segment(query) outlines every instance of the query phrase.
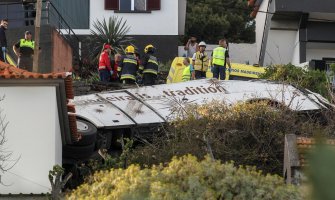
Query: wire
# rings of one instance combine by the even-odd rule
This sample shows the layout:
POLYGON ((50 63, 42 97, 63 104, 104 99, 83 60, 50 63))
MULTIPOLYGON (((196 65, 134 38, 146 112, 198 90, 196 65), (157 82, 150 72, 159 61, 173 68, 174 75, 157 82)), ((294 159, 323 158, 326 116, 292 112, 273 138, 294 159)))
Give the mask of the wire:
POLYGON ((31 180, 21 176, 12 172, 8 171, 5 173, 9 173, 18 177, 29 182, 39 186, 47 189, 51 191, 51 188, 40 184, 35 182, 31 180))
MULTIPOLYGON (((247 8, 238 7, 230 5, 219 4, 215 4, 215 7, 221 7, 228 10, 228 9, 237 10, 242 10, 250 12, 252 12, 254 8, 256 8, 259 6, 254 6, 247 8)), ((273 14, 274 15, 279 16, 283 16, 288 17, 294 19, 296 19, 296 17, 291 15, 292 14, 275 13, 276 12, 262 11, 258 10, 257 13, 273 14)), ((309 20, 311 20, 323 22, 335 22, 335 20, 332 20, 320 18, 309 18, 309 20)), ((205 2, 205 0, 201 1, 198 1, 194 3, 197 4, 201 4, 208 5, 212 5, 211 3, 207 2, 205 2)), ((232 1, 231 4, 233 3, 232 1)))

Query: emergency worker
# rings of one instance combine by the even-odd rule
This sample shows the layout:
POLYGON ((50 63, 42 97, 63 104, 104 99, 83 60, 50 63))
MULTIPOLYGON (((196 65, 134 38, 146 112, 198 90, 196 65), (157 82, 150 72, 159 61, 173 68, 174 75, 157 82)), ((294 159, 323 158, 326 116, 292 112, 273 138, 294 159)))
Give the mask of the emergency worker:
POLYGON ((221 39, 219 42, 219 47, 215 48, 212 53, 212 60, 213 68, 212 70, 213 74, 213 78, 216 78, 221 80, 225 80, 226 70, 226 64, 228 64, 229 70, 231 70, 231 66, 230 62, 229 55, 227 47, 227 43, 226 39, 221 39))
POLYGON ((35 43, 32 39, 32 33, 29 31, 27 31, 26 30, 24 39, 20 39, 17 43, 13 45, 13 49, 14 53, 18 56, 18 59, 17 66, 20 68, 31 72, 33 68, 33 57, 34 53, 35 43))
POLYGON ((188 57, 185 57, 183 61, 183 64, 186 66, 183 71, 182 77, 182 81, 184 82, 188 81, 193 80, 195 79, 195 75, 193 66, 190 63, 190 61, 188 57))
POLYGON ((107 44, 105 44, 103 48, 104 49, 102 53, 100 55, 99 59, 99 63, 98 67, 99 73, 100 81, 104 82, 108 82, 110 81, 113 74, 113 71, 111 67, 110 56, 112 48, 111 45, 107 44))
POLYGON ((121 60, 118 69, 119 74, 120 72, 120 79, 122 83, 127 84, 135 84, 136 80, 136 76, 139 68, 139 63, 135 55, 134 56, 135 50, 134 46, 129 45, 125 50, 126 54, 121 60))
POLYGON ((155 51, 155 47, 151 44, 150 44, 145 47, 144 52, 145 53, 141 61, 141 67, 140 65, 141 74, 143 74, 143 84, 146 86, 154 85, 157 79, 158 71, 158 61, 156 57, 154 55, 155 51))
POLYGON ((202 41, 202 42, 199 43, 199 51, 195 52, 192 58, 192 63, 194 67, 195 71, 195 78, 197 79, 206 78, 206 73, 208 69, 209 63, 209 59, 207 54, 205 51, 206 47, 206 43, 202 41))

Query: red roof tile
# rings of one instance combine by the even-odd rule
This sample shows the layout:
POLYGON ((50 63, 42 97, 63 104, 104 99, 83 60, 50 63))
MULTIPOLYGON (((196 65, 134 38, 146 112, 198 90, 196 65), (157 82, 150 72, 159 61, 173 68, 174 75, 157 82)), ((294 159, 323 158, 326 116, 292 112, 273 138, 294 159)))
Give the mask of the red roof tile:
MULTIPOLYGON (((7 79, 64 79, 67 102, 69 102, 68 98, 69 99, 73 99, 74 97, 73 86, 72 80, 71 73, 67 72, 53 73, 44 74, 31 72, 24 70, 0 61, 0 78, 7 79)), ((69 113, 69 124, 70 130, 72 137, 75 141, 79 140, 81 137, 79 133, 77 132, 77 128, 74 105, 67 105, 67 109, 69 113)))

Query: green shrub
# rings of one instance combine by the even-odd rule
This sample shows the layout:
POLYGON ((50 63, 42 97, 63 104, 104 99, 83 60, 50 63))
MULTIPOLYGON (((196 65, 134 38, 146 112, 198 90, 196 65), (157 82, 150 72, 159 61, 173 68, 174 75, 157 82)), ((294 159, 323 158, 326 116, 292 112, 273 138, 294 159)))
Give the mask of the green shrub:
POLYGON ((277 176, 268 175, 264 176, 253 168, 249 167, 240 167, 236 168, 232 163, 222 164, 218 161, 210 159, 208 155, 204 160, 199 161, 193 156, 188 155, 180 158, 173 158, 171 162, 166 166, 161 165, 142 169, 136 165, 132 165, 126 169, 113 169, 109 171, 100 171, 93 176, 91 182, 82 185, 76 190, 68 196, 68 199, 118 199, 122 200, 155 199, 211 199, 215 200, 220 199, 260 199, 264 200, 269 199, 302 199, 302 195, 297 188, 291 185, 285 185, 283 180, 277 176))
POLYGON ((299 67, 297 67, 291 64, 285 65, 276 65, 267 67, 265 73, 261 75, 261 78, 267 79, 269 80, 280 81, 295 85, 299 87, 306 88, 314 92, 320 93, 321 95, 330 99, 326 73, 325 71, 313 70, 305 70, 299 67))
POLYGON ((174 156, 182 156, 187 154, 191 154, 200 158, 208 154, 212 154, 215 159, 219 159, 224 162, 233 160, 238 165, 247 165, 254 166, 266 173, 282 175, 284 144, 284 135, 294 133, 298 134, 313 135, 317 130, 324 131, 325 129, 317 124, 306 119, 302 119, 295 113, 283 107, 271 107, 265 102, 257 102, 250 104, 240 104, 233 106, 228 106, 219 102, 212 102, 208 104, 199 106, 195 105, 187 108, 187 116, 182 120, 178 120, 166 126, 162 134, 153 139, 152 143, 148 145, 137 146, 130 155, 130 162, 140 164, 143 166, 168 162, 174 156))

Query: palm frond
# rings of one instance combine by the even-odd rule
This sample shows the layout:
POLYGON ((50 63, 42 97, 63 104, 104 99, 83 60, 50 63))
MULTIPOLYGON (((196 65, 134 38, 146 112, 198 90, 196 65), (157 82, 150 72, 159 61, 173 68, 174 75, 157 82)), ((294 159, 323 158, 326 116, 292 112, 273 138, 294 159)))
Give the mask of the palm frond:
POLYGON ((92 62, 97 62, 98 57, 102 49, 103 45, 107 43, 112 45, 114 49, 118 54, 124 52, 124 47, 132 43, 133 39, 132 37, 128 36, 129 30, 130 32, 130 28, 127 24, 127 21, 117 17, 113 16, 108 18, 108 20, 104 19, 99 21, 98 19, 93 23, 93 27, 90 31, 91 35, 87 40, 89 51, 89 55, 92 62))

